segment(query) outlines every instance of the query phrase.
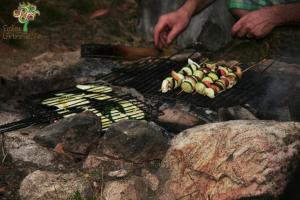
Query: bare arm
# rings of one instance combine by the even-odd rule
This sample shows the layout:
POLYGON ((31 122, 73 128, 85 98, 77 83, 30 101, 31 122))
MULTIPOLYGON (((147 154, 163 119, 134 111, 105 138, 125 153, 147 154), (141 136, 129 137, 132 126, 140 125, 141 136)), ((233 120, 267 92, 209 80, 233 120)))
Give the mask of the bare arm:
POLYGON ((190 18, 195 14, 199 12, 209 4, 215 0, 186 0, 185 4, 180 8, 179 9, 178 11, 184 12, 190 16, 190 18))
POLYGON ((269 8, 274 14, 278 16, 276 23, 278 25, 295 24, 299 24, 300 22, 300 3, 290 3, 292 4, 276 5, 269 8))

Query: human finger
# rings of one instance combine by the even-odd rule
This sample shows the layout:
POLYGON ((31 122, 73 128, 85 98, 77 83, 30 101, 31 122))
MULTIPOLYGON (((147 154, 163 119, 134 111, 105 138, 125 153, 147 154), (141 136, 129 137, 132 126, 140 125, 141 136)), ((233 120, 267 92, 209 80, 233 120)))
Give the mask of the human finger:
POLYGON ((162 32, 161 36, 161 40, 165 48, 167 45, 168 47, 167 42, 167 32, 165 31, 163 32, 162 32))
POLYGON ((249 31, 248 27, 244 26, 242 26, 236 34, 238 37, 242 38, 248 35, 249 37, 249 31))
POLYGON ((181 29, 179 26, 174 26, 168 34, 167 37, 167 44, 170 44, 179 33, 180 33, 181 29))
POLYGON ((154 40, 155 46, 158 46, 159 41, 161 32, 163 31, 163 29, 167 27, 167 25, 166 21, 160 19, 156 25, 154 29, 154 40))
POLYGON ((242 27, 242 25, 241 20, 240 20, 236 22, 233 26, 231 30, 232 35, 234 36, 239 32, 242 27))

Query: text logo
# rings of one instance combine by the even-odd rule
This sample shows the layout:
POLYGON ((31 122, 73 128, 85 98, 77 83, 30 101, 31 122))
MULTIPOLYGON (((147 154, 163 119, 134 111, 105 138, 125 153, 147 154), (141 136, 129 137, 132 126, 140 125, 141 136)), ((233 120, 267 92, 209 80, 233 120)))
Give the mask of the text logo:
POLYGON ((19 4, 18 9, 14 10, 13 12, 13 16, 16 18, 18 18, 18 20, 21 24, 25 24, 23 26, 23 30, 24 32, 28 32, 28 25, 30 21, 34 21, 37 15, 40 15, 40 11, 38 10, 37 9, 36 5, 35 5, 28 3, 24 3, 24 2, 19 4))

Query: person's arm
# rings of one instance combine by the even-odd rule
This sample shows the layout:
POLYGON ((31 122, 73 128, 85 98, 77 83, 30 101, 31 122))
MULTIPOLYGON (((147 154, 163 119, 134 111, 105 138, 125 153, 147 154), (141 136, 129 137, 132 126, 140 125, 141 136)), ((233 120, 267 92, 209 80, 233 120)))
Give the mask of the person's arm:
POLYGON ((300 3, 290 3, 292 4, 277 5, 270 7, 270 9, 274 14, 278 16, 277 23, 278 26, 282 25, 291 24, 296 24, 300 23, 300 3))
POLYGON ((184 12, 190 16, 190 18, 195 14, 199 12, 210 3, 214 1, 215 0, 185 0, 187 1, 183 4, 184 5, 177 10, 183 12, 184 12))
POLYGON ((173 12, 171 12, 161 16, 158 21, 155 27, 154 32, 154 42, 156 47, 161 47, 169 45, 177 35, 185 29, 189 23, 193 15, 200 11, 210 3, 215 0, 186 0, 186 2, 177 10, 173 12))
POLYGON ((256 11, 253 11, 248 14, 244 15, 241 19, 236 22, 232 28, 232 34, 241 37, 247 36, 248 37, 260 38, 264 37, 272 31, 275 27, 290 24, 300 23, 300 3, 290 3, 292 4, 276 5, 269 7, 264 7, 256 11))

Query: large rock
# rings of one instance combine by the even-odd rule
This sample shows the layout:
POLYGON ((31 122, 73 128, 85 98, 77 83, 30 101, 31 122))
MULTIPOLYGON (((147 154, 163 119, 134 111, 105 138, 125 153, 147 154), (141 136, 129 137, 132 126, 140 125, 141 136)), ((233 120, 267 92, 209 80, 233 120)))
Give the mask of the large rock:
POLYGON ((53 151, 48 150, 48 149, 37 144, 33 139, 34 135, 34 131, 32 129, 28 128, 29 129, 25 129, 5 134, 5 146, 7 151, 13 160, 13 161, 17 161, 26 162, 40 166, 46 167, 47 166, 52 166, 55 159, 55 155, 53 151))
POLYGON ((79 192, 82 198, 87 198, 92 197, 92 189, 88 181, 74 173, 70 174, 57 174, 52 172, 46 171, 39 171, 39 170, 30 174, 22 181, 19 192, 21 200, 54 200, 52 199, 59 200, 74 199, 75 194, 79 192))
POLYGON ((137 163, 148 161, 157 160, 162 159, 169 146, 168 141, 168 137, 165 136, 162 128, 151 122, 142 121, 136 120, 124 120, 119 122, 112 125, 106 132, 100 145, 102 146, 104 154, 111 156, 115 158, 120 158, 129 161, 137 163))
POLYGON ((300 157, 299 153, 300 143, 300 123, 292 122, 260 121, 244 121, 232 121, 220 123, 214 123, 196 127, 185 131, 180 134, 173 140, 170 148, 162 163, 161 170, 161 176, 165 182, 160 192, 159 199, 164 200, 175 199, 179 199, 184 196, 186 200, 202 199, 205 200, 233 200, 252 196, 277 198, 283 191, 289 178, 296 167, 300 157))
MULTIPOLYGON (((230 13, 226 3, 227 1, 217 0, 201 12, 193 17, 189 25, 185 31, 177 38, 177 44, 182 47, 186 47, 192 44, 197 43, 201 45, 210 50, 216 50, 223 46, 231 40, 231 27, 234 21, 234 19, 230 13)), ((140 13, 139 31, 145 39, 149 40, 153 40, 153 31, 158 19, 161 15, 178 9, 186 0, 163 0, 165 1, 157 0, 146 0, 144 1, 140 1, 141 12, 140 13)))
MULTIPOLYGON (((104 156, 90 155, 89 154, 83 163, 83 169, 88 171, 91 172, 98 172, 96 171, 103 173, 104 176, 111 176, 111 173, 120 172, 127 172, 134 170, 135 166, 131 162, 127 162, 123 160, 118 159, 114 159, 104 156)), ((125 176, 128 175, 125 173, 124 177, 125 176)))
POLYGON ((42 129, 33 139, 40 144, 48 146, 54 148, 58 143, 62 144, 64 149, 71 152, 79 153, 83 154, 87 154, 91 145, 95 142, 98 137, 101 130, 101 126, 99 118, 94 114, 90 112, 85 112, 66 118, 65 118, 42 129))
POLYGON ((237 120, 254 120, 258 119, 253 115, 255 114, 252 113, 247 109, 241 106, 235 106, 231 107, 225 108, 220 108, 218 111, 218 117, 219 121, 237 120))
POLYGON ((142 178, 136 177, 131 177, 130 179, 117 181, 111 181, 106 183, 105 186, 103 193, 103 199, 106 200, 146 200, 147 198, 147 187, 145 183, 142 178))

